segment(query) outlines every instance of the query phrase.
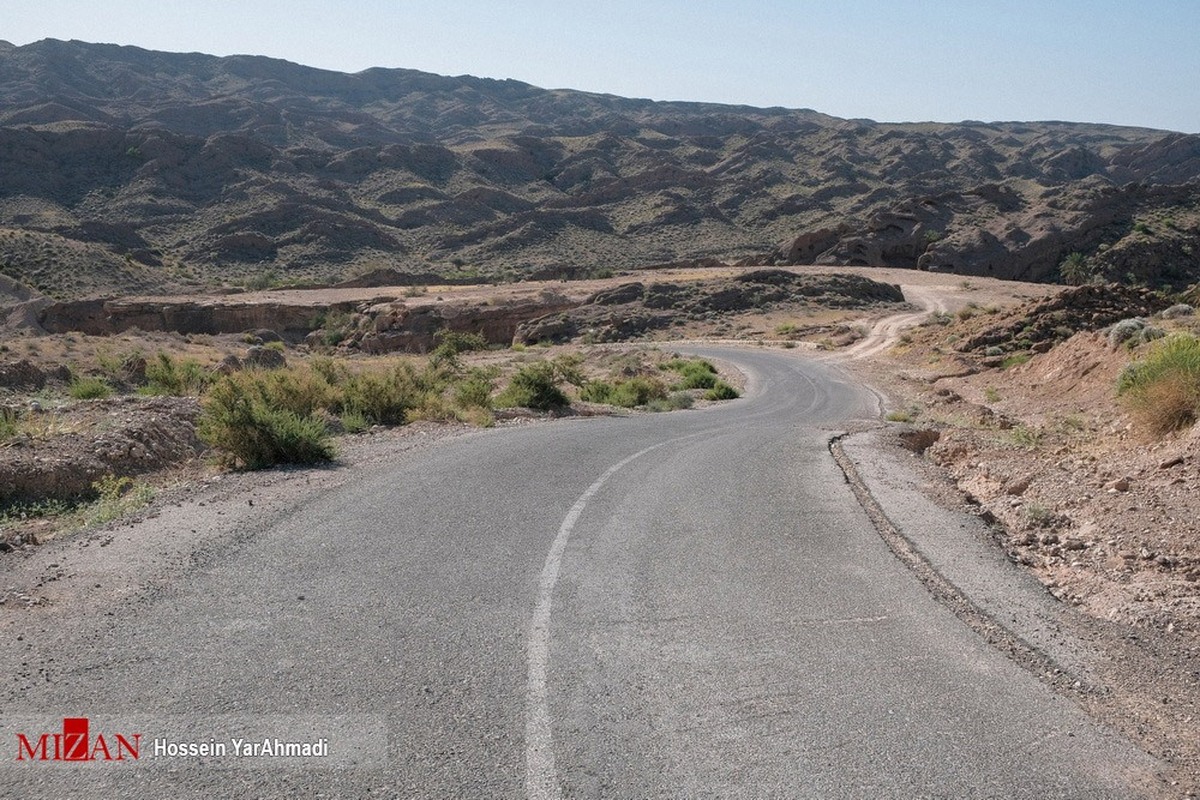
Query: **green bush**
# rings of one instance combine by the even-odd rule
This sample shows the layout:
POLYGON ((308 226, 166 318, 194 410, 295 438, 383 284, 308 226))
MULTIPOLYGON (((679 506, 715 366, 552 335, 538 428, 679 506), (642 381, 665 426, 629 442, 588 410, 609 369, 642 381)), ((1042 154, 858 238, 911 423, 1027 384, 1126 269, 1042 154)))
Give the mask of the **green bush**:
POLYGON ((455 355, 465 352, 484 350, 488 347, 488 342, 481 334, 460 332, 443 329, 435 333, 434 337, 438 344, 434 351, 435 356, 440 350, 444 354, 455 355))
POLYGON ((694 404, 694 399, 692 395, 686 392, 674 392, 664 399, 658 399, 652 400, 646 404, 647 410, 654 412, 664 412, 691 408, 694 404))
POLYGON ((177 361, 165 352, 159 352, 155 358, 148 361, 146 367, 146 385, 139 391, 145 395, 197 396, 202 394, 212 380, 211 374, 195 359, 185 359, 177 361))
POLYGON ((388 373, 365 372, 348 376, 343 385, 344 398, 343 409, 359 413, 374 424, 391 425, 404 425, 408 411, 421 403, 422 398, 410 375, 398 368, 388 373))
POLYGON ((112 395, 113 389, 105 379, 94 377, 79 377, 72 380, 68 388, 68 393, 72 398, 81 400, 106 398, 112 395))
POLYGON ((613 383, 603 380, 592 380, 586 382, 580 390, 580 399, 584 401, 605 404, 612 404, 612 396, 615 390, 613 383))
POLYGON ((740 394, 738 390, 723 381, 718 381, 711 389, 706 392, 704 396, 706 400, 715 401, 729 400, 738 398, 740 394))
POLYGON ((653 400, 664 400, 667 396, 667 388, 662 382, 642 376, 636 376, 627 380, 618 382, 615 386, 610 402, 615 405, 630 408, 644 405, 653 400))
POLYGON ((631 378, 612 382, 600 380, 587 381, 581 390, 580 397, 586 401, 631 408, 645 405, 654 401, 665 401, 668 395, 667 387, 660 381, 646 376, 636 376, 631 378))
POLYGON ((315 416, 301 416, 289 410, 271 406, 263 397, 252 376, 232 375, 221 379, 208 391, 198 423, 198 433, 205 442, 221 451, 237 466, 252 470, 288 463, 305 464, 331 460, 334 455, 325 423, 315 416))
POLYGON ((1194 424, 1200 415, 1200 339, 1190 334, 1176 334, 1155 344, 1145 358, 1128 366, 1119 377, 1117 391, 1139 423, 1155 434, 1162 435, 1194 424))
POLYGON ((557 357, 552 361, 558 382, 565 382, 573 386, 580 387, 584 386, 587 381, 582 371, 583 357, 577 354, 567 353, 557 357))
POLYGON ((311 368, 293 368, 264 372, 245 373, 242 379, 253 385, 266 403, 272 407, 290 411, 300 417, 307 417, 321 410, 333 410, 341 405, 341 392, 327 381, 323 374, 311 368))
POLYGON ((136 482, 128 477, 117 477, 109 473, 91 485, 98 497, 86 515, 88 524, 97 525, 105 523, 147 506, 152 502, 155 493, 153 487, 143 482, 136 482))
POLYGON ((371 427, 371 423, 361 412, 353 410, 347 410, 342 413, 339 418, 344 431, 351 434, 360 433, 367 430, 371 427))
POLYGON ((454 403, 459 407, 465 409, 490 409, 492 405, 492 393, 494 386, 496 374, 495 370, 480 368, 474 368, 453 384, 452 393, 454 403))
POLYGON ((694 397, 686 392, 681 391, 674 392, 667 397, 666 401, 672 410, 681 410, 693 407, 694 403, 694 397))
POLYGON ((536 410, 546 411, 565 407, 569 405, 569 400, 558 386, 559 372, 551 362, 539 361, 523 366, 512 378, 509 385, 495 400, 500 407, 525 407, 536 410))
POLYGON ((330 386, 338 386, 348 377, 349 373, 343 364, 328 356, 316 356, 309 360, 308 367, 323 378, 330 386))
POLYGON ((717 384, 717 369, 710 363, 701 359, 674 359, 662 365, 666 369, 680 373, 681 379, 675 388, 680 389, 711 389, 717 384))

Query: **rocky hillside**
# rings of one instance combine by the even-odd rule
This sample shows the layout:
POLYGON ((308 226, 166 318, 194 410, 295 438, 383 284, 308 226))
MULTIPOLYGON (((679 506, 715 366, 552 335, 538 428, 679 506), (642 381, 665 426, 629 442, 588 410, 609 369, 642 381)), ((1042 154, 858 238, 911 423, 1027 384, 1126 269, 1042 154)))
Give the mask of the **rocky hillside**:
POLYGON ((565 276, 704 258, 753 263, 838 263, 916 267, 1037 280, 1052 280, 1063 257, 1079 250, 1085 274, 1183 284, 1196 280, 1200 225, 1200 137, 1149 130, 1063 123, 880 124, 795 110, 658 102, 535 87, 521 83, 378 68, 350 75, 259 57, 159 53, 128 47, 48 40, 21 47, 0 43, 0 273, 60 297, 295 280, 333 281, 380 269, 464 277, 565 276))

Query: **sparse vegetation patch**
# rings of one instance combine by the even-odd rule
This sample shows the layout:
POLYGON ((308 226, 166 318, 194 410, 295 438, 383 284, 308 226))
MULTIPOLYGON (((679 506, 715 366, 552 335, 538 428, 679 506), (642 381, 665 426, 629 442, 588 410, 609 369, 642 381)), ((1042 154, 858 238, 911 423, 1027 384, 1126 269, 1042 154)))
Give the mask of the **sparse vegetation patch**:
POLYGON ((1118 380, 1118 393, 1141 426, 1155 435, 1162 435, 1193 425, 1200 414, 1200 339, 1191 334, 1176 334, 1156 343, 1145 358, 1128 366, 1118 380))

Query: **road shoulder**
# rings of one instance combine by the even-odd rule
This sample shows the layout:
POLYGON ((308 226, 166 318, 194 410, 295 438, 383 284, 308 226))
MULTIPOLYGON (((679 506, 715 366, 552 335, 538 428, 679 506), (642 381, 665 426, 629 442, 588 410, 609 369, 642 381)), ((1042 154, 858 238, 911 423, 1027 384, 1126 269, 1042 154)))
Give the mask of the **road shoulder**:
POLYGON ((937 599, 994 646, 1002 650, 1059 694, 1068 697, 1101 723, 1120 732, 1169 766, 1164 779, 1169 797, 1197 797, 1196 744, 1188 738, 1192 690, 1188 690, 1187 654, 1173 651, 1169 645, 1129 635, 1121 626, 1083 615, 1054 597, 1038 580, 1008 557, 997 539, 995 523, 964 499, 947 476, 903 445, 897 428, 888 426, 834 438, 830 448, 883 538, 937 599))

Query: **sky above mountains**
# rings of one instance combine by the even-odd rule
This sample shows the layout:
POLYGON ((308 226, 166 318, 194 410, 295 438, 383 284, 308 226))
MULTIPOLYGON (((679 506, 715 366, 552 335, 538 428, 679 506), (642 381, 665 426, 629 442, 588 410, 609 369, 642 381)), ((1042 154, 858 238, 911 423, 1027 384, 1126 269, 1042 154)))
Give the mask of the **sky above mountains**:
POLYGON ((322 68, 352 72, 375 66, 412 68, 443 74, 517 79, 546 88, 567 88, 662 100, 688 100, 813 109, 836 116, 884 121, 1053 120, 1123 124, 1200 134, 1200 46, 1200 4, 1192 0, 1040 0, 840 0, 742 0, 736 4, 706 0, 610 0, 602 4, 572 0, 390 0, 204 0, 183 5, 144 0, 98 3, 88 0, 43 0, 6 9, 0 37, 17 45, 48 38, 117 43, 167 51, 268 55, 322 68))

